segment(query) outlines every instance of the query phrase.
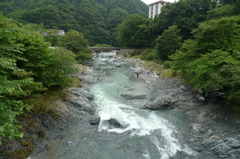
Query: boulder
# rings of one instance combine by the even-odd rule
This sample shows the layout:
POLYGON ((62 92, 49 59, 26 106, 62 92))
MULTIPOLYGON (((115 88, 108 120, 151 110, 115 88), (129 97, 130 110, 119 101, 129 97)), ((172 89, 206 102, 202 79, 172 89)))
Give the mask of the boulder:
POLYGON ((137 68, 132 67, 131 69, 133 70, 135 74, 140 74, 144 72, 144 69, 140 67, 135 67, 137 68))
POLYGON ((116 66, 117 67, 121 67, 121 64, 117 63, 116 66))
POLYGON ((219 155, 223 155, 228 154, 231 149, 231 147, 224 143, 220 143, 222 144, 219 144, 212 148, 212 151, 219 155))
POLYGON ((159 97, 157 98, 152 102, 147 103, 141 108, 145 109, 152 110, 161 110, 172 107, 172 105, 176 102, 172 97, 168 96, 163 96, 165 97, 159 97))
POLYGON ((207 101, 206 100, 205 97, 201 96, 197 97, 198 101, 203 102, 207 101))
POLYGON ((188 91, 190 89, 185 85, 181 85, 180 88, 184 91, 188 91))
POLYGON ((92 94, 88 91, 82 88, 69 88, 69 92, 74 95, 78 97, 80 97, 78 96, 84 97, 91 101, 92 100, 94 99, 94 95, 92 94))
POLYGON ((108 122, 110 126, 110 127, 119 128, 124 126, 116 119, 112 118, 108 120, 108 122))
POLYGON ((95 112, 95 108, 89 104, 89 102, 87 98, 84 98, 80 96, 78 97, 72 97, 72 99, 68 102, 65 103, 69 105, 70 104, 76 107, 79 107, 77 108, 81 111, 84 111, 90 114, 91 115, 93 115, 95 112))
POLYGON ((137 99, 138 100, 142 99, 146 99, 146 95, 135 95, 125 94, 121 94, 122 97, 126 100, 133 100, 137 99))
POLYGON ((89 120, 89 123, 92 125, 99 125, 100 121, 100 117, 97 115, 92 115, 89 120))
POLYGON ((225 141, 227 145, 233 148, 240 148, 240 141, 234 138, 227 138, 226 141, 225 141))

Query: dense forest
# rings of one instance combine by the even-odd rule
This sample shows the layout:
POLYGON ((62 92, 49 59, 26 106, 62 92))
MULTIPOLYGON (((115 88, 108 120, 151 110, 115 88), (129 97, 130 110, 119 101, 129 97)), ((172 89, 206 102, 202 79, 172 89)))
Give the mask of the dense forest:
POLYGON ((72 30, 70 29, 76 30, 84 34, 87 38, 91 44, 107 44, 116 45, 115 34, 116 29, 117 25, 121 23, 125 17, 129 15, 135 13, 147 17, 148 11, 148 7, 142 1, 138 0, 0 0, 0 11, 4 15, 25 24, 30 23, 44 24, 45 27, 49 29, 61 29, 67 31, 72 30))
POLYGON ((129 15, 119 26, 117 32, 117 36, 121 44, 125 46, 132 47, 150 46, 156 48, 145 51, 140 57, 145 60, 153 60, 158 63, 163 64, 166 69, 170 67, 175 75, 179 75, 184 81, 194 86, 196 91, 205 92, 205 95, 209 95, 220 96, 225 99, 227 103, 235 104, 239 105, 240 91, 240 44, 240 0, 181 0, 178 2, 165 5, 162 9, 162 13, 153 20, 149 20, 139 15, 129 15))

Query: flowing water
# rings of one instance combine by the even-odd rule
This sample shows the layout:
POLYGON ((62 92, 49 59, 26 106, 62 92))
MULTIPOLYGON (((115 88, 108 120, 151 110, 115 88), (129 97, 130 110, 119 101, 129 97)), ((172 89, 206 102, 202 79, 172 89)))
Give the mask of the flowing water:
MULTIPOLYGON (((105 131, 110 133, 125 134, 123 140, 118 140, 124 145, 134 145, 130 148, 123 151, 125 151, 119 158, 137 158, 144 158, 148 159, 153 158, 167 159, 175 155, 179 150, 192 155, 194 153, 184 144, 178 139, 178 135, 177 128, 173 125, 169 119, 173 120, 171 115, 166 112, 162 113, 139 109, 139 102, 133 101, 130 103, 121 98, 121 94, 131 94, 138 95, 144 94, 148 95, 149 91, 149 87, 145 83, 134 76, 134 72, 129 69, 129 64, 122 64, 122 67, 117 67, 114 65, 109 65, 107 60, 108 56, 101 56, 96 62, 95 67, 100 68, 106 73, 105 79, 101 82, 92 87, 91 91, 95 96, 95 102, 97 105, 97 111, 101 119, 98 131, 102 132, 105 131), (117 119, 125 128, 112 128, 107 121, 112 118, 117 119), (129 152, 135 152, 132 157, 127 155, 129 152)), ((111 158, 118 158, 113 154, 111 158)), ((121 148, 114 151, 122 151, 121 148)), ((106 151, 107 147, 108 143, 106 143, 106 151)), ((107 55, 112 55, 108 53, 107 55)))
POLYGON ((95 97, 93 102, 95 103, 97 112, 101 119, 98 128, 88 125, 81 125, 78 127, 73 127, 63 132, 61 139, 54 140, 51 144, 53 148, 47 152, 38 155, 31 158, 37 158, 84 159, 169 159, 173 157, 179 152, 193 157, 196 153, 188 147, 181 135, 184 133, 184 123, 185 118, 184 114, 177 110, 153 111, 145 110, 139 108, 146 102, 144 99, 136 100, 126 100, 121 96, 122 94, 141 95, 145 95, 149 97, 151 92, 150 85, 135 76, 130 64, 129 63, 118 60, 117 61, 121 67, 116 67, 116 63, 112 57, 116 52, 99 54, 99 58, 96 58, 94 64, 95 69, 101 70, 105 74, 98 83, 91 86, 90 91, 95 97), (112 126, 108 121, 110 119, 115 119, 123 126, 117 127, 112 126))

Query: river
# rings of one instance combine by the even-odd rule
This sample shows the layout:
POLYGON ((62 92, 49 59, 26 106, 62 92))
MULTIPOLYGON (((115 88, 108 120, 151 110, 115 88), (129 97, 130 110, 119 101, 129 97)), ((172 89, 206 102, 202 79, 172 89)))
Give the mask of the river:
MULTIPOLYGON (((53 140, 49 141, 47 150, 38 153, 30 158, 35 159, 82 159, 150 159, 193 158, 198 154, 185 139, 184 135, 186 132, 188 122, 186 113, 178 109, 158 111, 153 111, 142 109, 141 108, 152 95, 153 86, 153 82, 159 78, 153 76, 155 74, 145 75, 152 80, 148 81, 136 77, 132 64, 128 62, 114 58, 116 52, 100 54, 98 58, 95 58, 93 68, 104 73, 97 83, 89 86, 90 91, 94 96, 93 102, 96 107, 96 112, 100 117, 100 122, 97 127, 87 124, 78 124, 62 131, 59 136, 53 140), (147 98, 140 99, 126 100, 123 96, 127 94, 143 96, 147 98), (115 126, 108 122, 111 119, 117 120, 122 126, 115 126)), ((206 159, 206 155, 195 158, 206 159)))

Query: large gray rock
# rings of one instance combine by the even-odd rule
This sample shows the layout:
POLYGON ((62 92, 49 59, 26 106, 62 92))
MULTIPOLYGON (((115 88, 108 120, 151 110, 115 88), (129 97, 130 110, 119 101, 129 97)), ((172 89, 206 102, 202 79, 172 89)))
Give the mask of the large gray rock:
POLYGON ((90 117, 89 122, 91 125, 99 125, 100 121, 100 117, 98 115, 94 115, 90 117))
POLYGON ((95 112, 95 108, 91 105, 90 104, 87 98, 85 98, 80 96, 78 97, 72 97, 72 99, 68 102, 67 103, 67 104, 71 104, 72 105, 78 107, 79 110, 84 111, 90 114, 91 115, 93 115, 95 112))
POLYGON ((225 143, 220 143, 222 144, 219 144, 212 148, 212 151, 219 155, 223 155, 228 154, 231 149, 232 148, 225 143))
POLYGON ((124 126, 116 119, 112 118, 108 120, 108 122, 111 128, 112 127, 119 128, 124 126))
POLYGON ((122 97, 126 100, 133 100, 138 99, 136 100, 142 99, 146 99, 146 95, 137 95, 125 94, 121 94, 122 97))
POLYGON ((155 110, 161 110, 172 107, 172 105, 176 102, 172 97, 168 96, 162 96, 164 97, 159 97, 154 100, 153 102, 149 102, 145 104, 142 108, 144 109, 155 110))
POLYGON ((92 94, 88 91, 82 88, 69 88, 69 92, 74 95, 78 97, 80 97, 78 96, 84 97, 91 101, 92 100, 94 99, 94 95, 92 94))
POLYGON ((240 148, 240 141, 234 138, 227 138, 226 141, 225 141, 227 145, 233 148, 240 148))

